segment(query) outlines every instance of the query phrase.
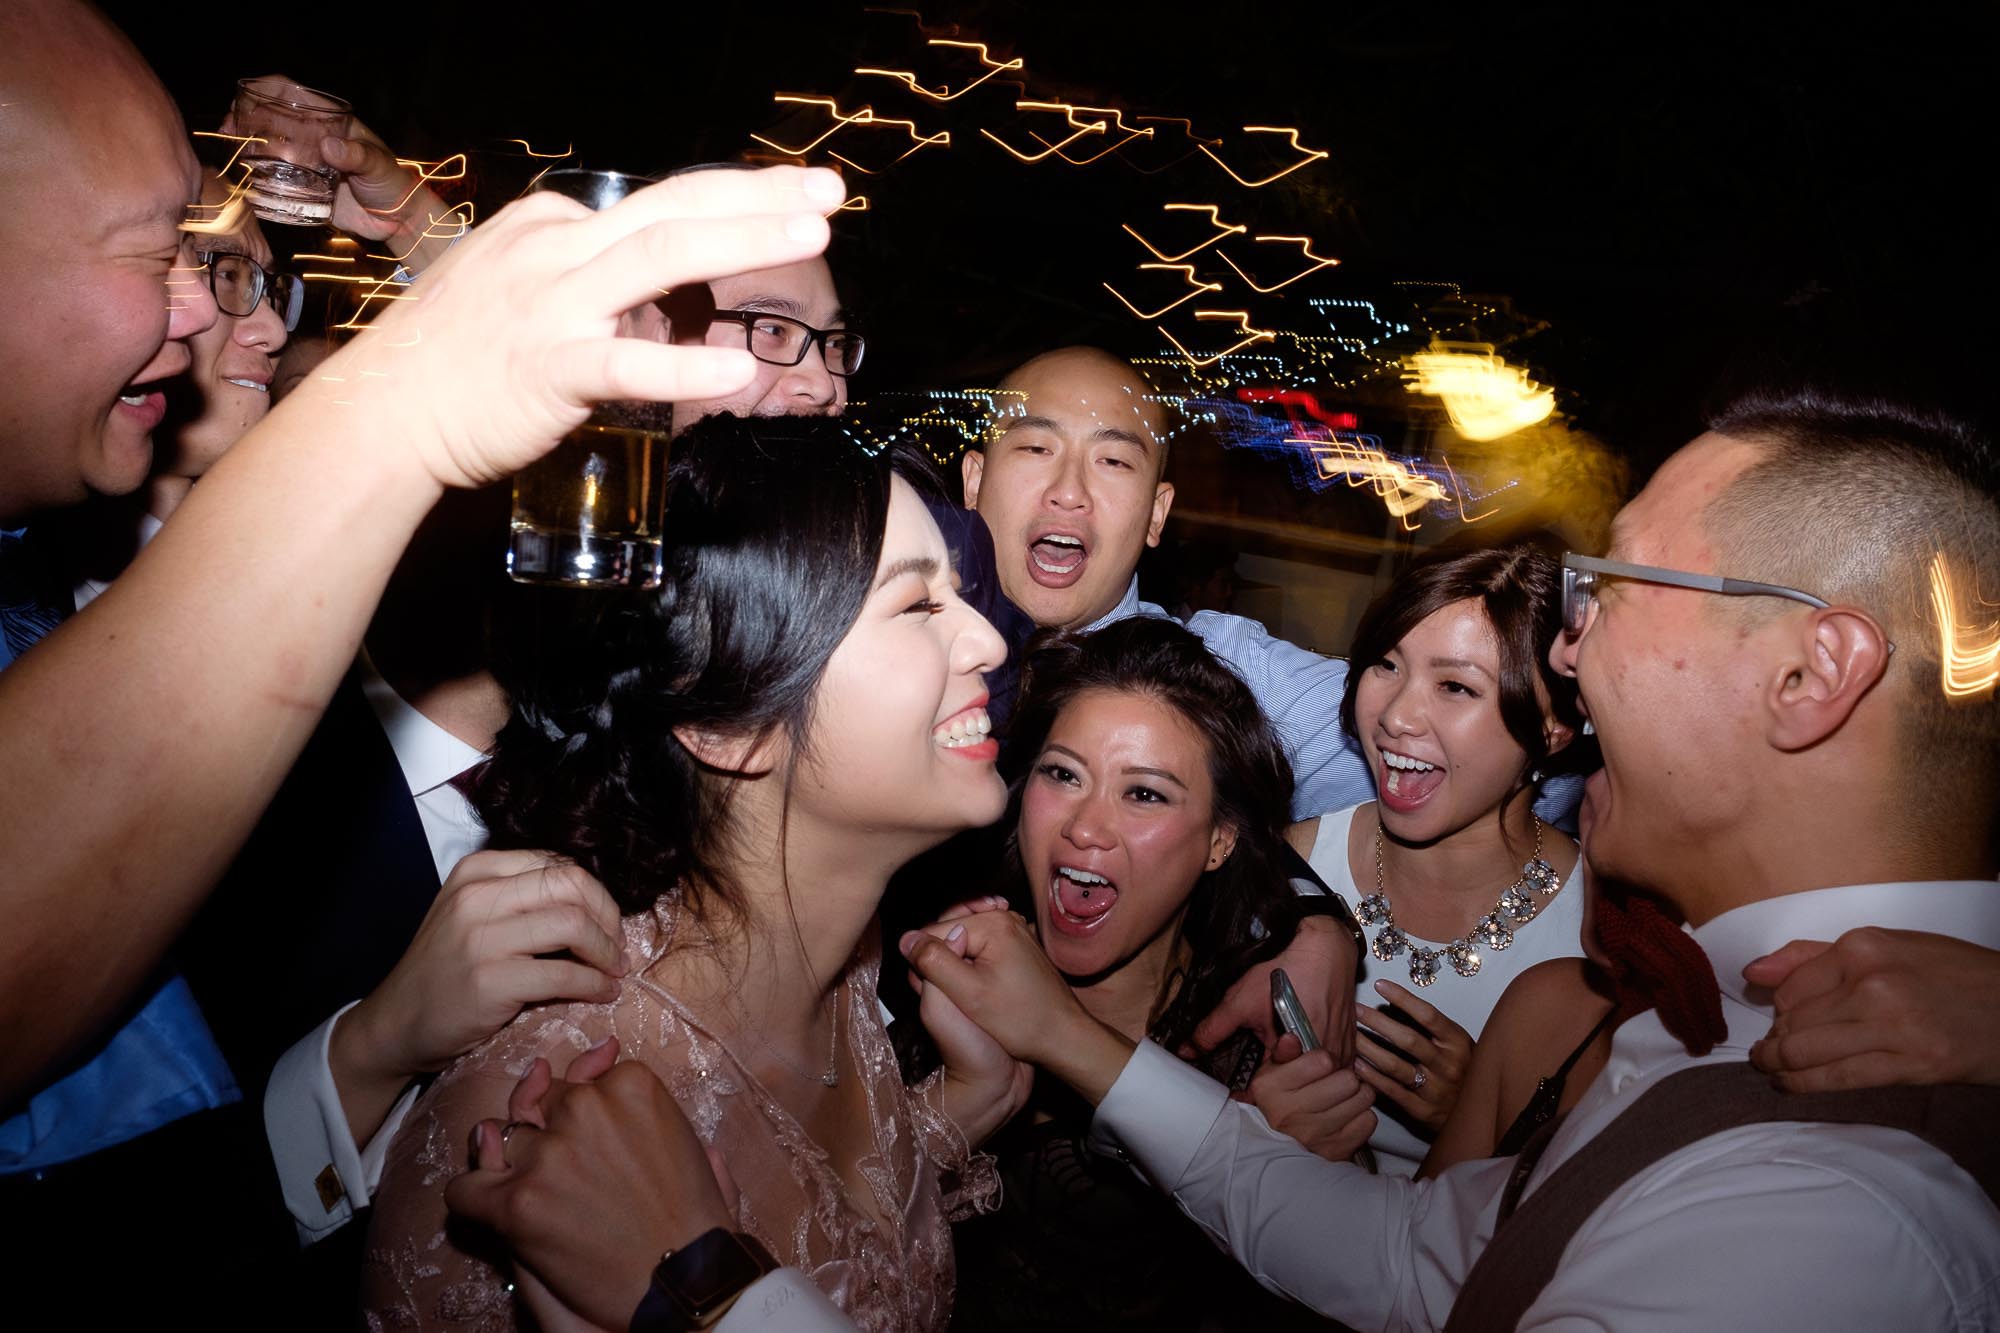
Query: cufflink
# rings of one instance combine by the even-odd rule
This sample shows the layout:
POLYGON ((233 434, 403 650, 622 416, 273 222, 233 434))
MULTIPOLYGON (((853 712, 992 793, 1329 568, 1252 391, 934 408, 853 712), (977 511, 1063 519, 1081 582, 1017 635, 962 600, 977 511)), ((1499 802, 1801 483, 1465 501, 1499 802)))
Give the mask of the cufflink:
POLYGON ((328 1164, 315 1178, 314 1183, 320 1203, 327 1212, 333 1212, 346 1197, 344 1187, 334 1165, 328 1164))

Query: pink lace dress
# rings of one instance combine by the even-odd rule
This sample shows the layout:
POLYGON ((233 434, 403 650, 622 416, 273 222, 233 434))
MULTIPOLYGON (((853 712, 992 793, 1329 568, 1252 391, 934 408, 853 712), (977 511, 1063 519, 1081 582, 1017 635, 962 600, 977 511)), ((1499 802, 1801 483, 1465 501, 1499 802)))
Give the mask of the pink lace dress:
MULTIPOLYGON (((864 1080, 874 1149, 858 1163, 872 1207, 858 1208, 828 1156, 693 1010, 634 969, 612 1004, 556 1004, 527 1012, 486 1044, 448 1068, 414 1107, 388 1154, 368 1238, 362 1298, 370 1330, 438 1329, 512 1330, 519 1325, 503 1256, 474 1253, 480 1238, 446 1226, 445 1185, 466 1166, 470 1128, 483 1117, 504 1118, 507 1097, 536 1055, 548 1056, 557 1070, 608 1035, 620 1038, 622 1058, 641 1060, 659 1075, 702 1140, 721 1148, 742 1195, 737 1227, 756 1236, 781 1263, 803 1270, 864 1330, 942 1330, 950 1317, 955 1277, 949 1221, 994 1206, 999 1183, 990 1158, 974 1153, 938 1105, 936 1078, 913 1090, 903 1084, 874 999, 880 959, 871 933, 843 978, 846 1033, 853 1062, 864 1080)), ((666 898, 652 911, 625 920, 630 954, 649 963, 666 955, 679 913, 666 898)))

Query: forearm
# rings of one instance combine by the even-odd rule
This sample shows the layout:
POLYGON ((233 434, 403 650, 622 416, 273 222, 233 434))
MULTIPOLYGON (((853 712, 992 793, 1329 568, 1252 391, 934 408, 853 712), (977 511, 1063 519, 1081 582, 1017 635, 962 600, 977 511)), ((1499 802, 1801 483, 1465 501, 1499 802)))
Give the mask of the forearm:
POLYGON ((335 1022, 327 1047, 328 1066, 353 1143, 366 1145, 376 1134, 417 1073, 402 1067, 389 1053, 388 1046, 375 1031, 369 1001, 364 999, 335 1022))
POLYGON ((958 1129, 968 1144, 975 1148, 986 1141, 1020 1109, 1011 1095, 1011 1085, 979 1087, 955 1078, 948 1066, 938 1086, 938 1108, 958 1129))
POLYGON ((1067 1084, 1094 1107, 1102 1103, 1132 1057, 1137 1043, 1077 1008, 1075 1017, 1062 1026, 1061 1037, 1036 1056, 1034 1062, 1067 1084))
POLYGON ((1441 1326, 1457 1285, 1484 1244, 1507 1163, 1471 1164, 1423 1186, 1321 1158, 1267 1125, 1254 1108, 1230 1101, 1221 1087, 1148 1042, 1135 1053, 1124 1075, 1101 1103, 1092 1127, 1093 1140, 1121 1151, 1265 1286, 1361 1329, 1441 1326), (1479 1174, 1497 1165, 1499 1176, 1479 1174))
MULTIPOLYGON (((394 423, 332 402, 337 385, 281 405, 198 486, 167 527, 110 590, 0 676, 0 845, 8 848, 8 874, 0 898, 9 928, 0 934, 0 1095, 10 1099, 34 1088, 51 1064, 114 1017, 199 906, 288 770, 345 669, 397 554, 440 490, 409 452, 383 438, 394 423)), ((359 374, 352 355, 329 359, 323 374, 359 374)))

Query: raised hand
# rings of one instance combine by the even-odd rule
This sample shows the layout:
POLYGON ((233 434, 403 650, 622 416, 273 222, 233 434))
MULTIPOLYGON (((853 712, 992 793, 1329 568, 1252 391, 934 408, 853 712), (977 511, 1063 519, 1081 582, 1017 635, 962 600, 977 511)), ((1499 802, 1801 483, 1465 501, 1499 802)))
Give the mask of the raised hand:
POLYGON ((1255 1105, 1273 1128, 1288 1135, 1316 1154, 1334 1162, 1348 1160, 1369 1140, 1378 1119, 1372 1108, 1376 1095, 1351 1068, 1339 1067, 1326 1047, 1302 1055, 1297 1039, 1288 1034, 1281 1038, 1244 1093, 1235 1095, 1255 1105))
MULTIPOLYGON (((977 1146, 1023 1107, 1032 1089, 1033 1068, 1010 1055, 998 1041, 965 1015, 940 987, 925 985, 921 976, 912 971, 909 981, 920 997, 919 1017, 937 1045, 944 1061, 943 1108, 971 1144, 977 1146)), ((947 926, 943 942, 962 958, 965 946, 964 931, 953 934, 949 924, 976 913, 1006 910, 1005 899, 988 897, 952 906, 941 915, 940 923, 947 926)))
POLYGON ((1354 1068, 1361 1080, 1434 1132, 1443 1125, 1457 1101, 1471 1057, 1474 1041, 1460 1025, 1404 987, 1382 979, 1374 984, 1377 991, 1425 1030, 1397 1022, 1372 1006, 1356 1010, 1361 1040, 1354 1068), (1410 1058, 1405 1059, 1386 1047, 1394 1046, 1410 1058))
POLYGON ((414 285, 386 301, 371 330, 338 352, 271 414, 272 424, 310 413, 367 424, 370 437, 404 453, 426 479, 445 485, 478 486, 512 473, 548 450, 600 401, 630 399, 665 401, 723 396, 750 381, 756 362, 741 348, 683 346, 617 335, 619 315, 679 284, 795 262, 821 252, 828 236, 824 217, 845 195, 837 174, 821 169, 776 167, 756 171, 692 173, 643 189, 599 213, 553 193, 530 194, 499 211, 457 244, 414 285))
POLYGON ((1041 948, 1023 919, 1013 912, 979 913, 904 934, 899 947, 927 988, 940 989, 962 1013, 987 1032, 1014 1058, 1041 1066, 1072 1085, 1093 1104, 1103 1098, 1130 1055, 1133 1044, 1089 1015, 1041 948))

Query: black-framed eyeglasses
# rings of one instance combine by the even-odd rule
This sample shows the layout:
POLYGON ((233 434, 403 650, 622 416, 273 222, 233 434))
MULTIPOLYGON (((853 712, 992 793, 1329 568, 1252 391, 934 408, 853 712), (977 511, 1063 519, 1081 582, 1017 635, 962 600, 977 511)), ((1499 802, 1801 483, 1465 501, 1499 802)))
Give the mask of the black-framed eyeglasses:
POLYGON ((1566 552, 1563 557, 1563 626, 1571 636, 1581 633, 1589 618, 1600 579, 1610 577, 1692 589, 1731 596, 1773 596, 1794 600, 1816 608, 1828 608, 1829 603, 1815 595, 1786 586, 1600 559, 1566 552))
POLYGON ((222 313, 241 318, 254 314, 260 301, 268 298, 287 332, 295 331, 303 307, 305 283, 298 275, 271 272, 246 255, 233 252, 199 251, 196 259, 205 272, 218 308, 222 313))
POLYGON ((867 342, 861 334, 845 329, 822 330, 790 317, 761 311, 716 310, 711 319, 739 325, 743 329, 746 347, 756 359, 772 365, 790 366, 799 365, 815 342, 821 347, 826 368, 832 374, 844 377, 859 370, 867 342))

